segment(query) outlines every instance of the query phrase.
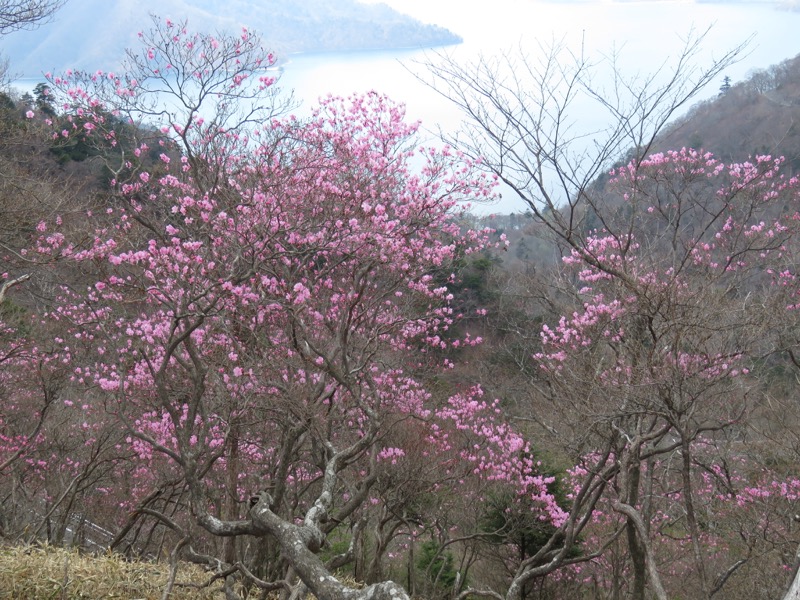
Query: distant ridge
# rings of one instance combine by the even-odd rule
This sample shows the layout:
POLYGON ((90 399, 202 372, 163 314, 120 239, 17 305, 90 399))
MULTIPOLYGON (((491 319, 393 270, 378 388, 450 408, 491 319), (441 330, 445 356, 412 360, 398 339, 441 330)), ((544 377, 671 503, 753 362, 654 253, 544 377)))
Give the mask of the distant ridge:
POLYGON ((11 71, 18 76, 35 77, 46 71, 60 72, 69 68, 110 70, 117 68, 126 47, 136 46, 136 33, 151 26, 150 13, 176 20, 188 19, 190 29, 208 31, 238 31, 244 26, 261 34, 266 44, 281 57, 291 53, 443 46, 462 42, 459 36, 439 26, 424 24, 383 4, 362 4, 355 0, 338 0, 334 3, 326 0, 70 0, 56 13, 53 21, 34 31, 17 32, 2 39, 1 52, 11 60, 11 71))

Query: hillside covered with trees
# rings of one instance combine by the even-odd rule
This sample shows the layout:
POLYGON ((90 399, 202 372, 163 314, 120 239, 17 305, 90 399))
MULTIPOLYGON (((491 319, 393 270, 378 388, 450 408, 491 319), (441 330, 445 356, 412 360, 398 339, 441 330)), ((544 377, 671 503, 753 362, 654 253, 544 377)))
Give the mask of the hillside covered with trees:
POLYGON ((791 172, 797 172, 800 167, 800 137, 797 124, 800 113, 800 60, 796 57, 752 73, 746 81, 735 83, 724 77, 719 81, 720 92, 718 97, 695 105, 685 116, 672 125, 659 140, 659 148, 671 148, 685 146, 709 150, 722 159, 739 161, 760 154, 768 154, 785 157, 791 172))
MULTIPOLYGON (((754 93, 752 81, 738 84, 674 122, 702 86, 720 81, 735 52, 702 71, 677 69, 661 88, 619 88, 618 104, 602 99, 617 119, 592 156, 569 153, 567 80, 579 88, 591 66, 554 51, 511 88, 494 79, 491 65, 430 64, 432 77, 473 119, 452 148, 420 147, 401 106, 378 94, 324 99, 308 119, 293 118, 268 69, 275 61, 253 34, 194 33, 177 21, 157 19, 115 75, 93 70, 57 74, 26 98, 10 90, 0 98, 0 533, 4 545, 44 542, 166 563, 165 599, 192 562, 192 583, 225 598, 391 599, 492 597, 501 600, 561 598, 797 598, 800 501, 798 375, 800 192, 788 120, 795 61, 782 66, 780 83, 754 93), (489 199, 499 178, 510 185, 528 211, 484 222, 458 209, 462 201, 489 199), (736 112, 757 109, 765 116, 752 122, 736 112), (731 127, 704 127, 713 115, 731 127), (682 141, 703 137, 703 150, 682 141)), ((70 594, 68 559, 54 593, 70 594)), ((700 47, 689 41, 683 59, 688 65, 700 47)))

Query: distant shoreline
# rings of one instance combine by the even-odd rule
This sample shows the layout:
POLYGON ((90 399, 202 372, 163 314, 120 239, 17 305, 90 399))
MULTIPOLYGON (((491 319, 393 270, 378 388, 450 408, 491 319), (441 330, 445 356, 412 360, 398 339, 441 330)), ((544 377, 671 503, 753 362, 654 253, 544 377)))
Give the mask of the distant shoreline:
MULTIPOLYGON (((389 46, 384 47, 319 50, 308 50, 294 51, 284 54, 279 51, 274 53, 277 58, 276 62, 266 70, 277 70, 282 72, 283 68, 290 64, 294 58, 304 57, 323 56, 334 54, 363 55, 372 53, 389 54, 397 52, 409 52, 456 46, 463 44, 465 40, 460 36, 455 36, 456 41, 427 45, 389 46)), ((23 73, 9 81, 9 88, 18 88, 18 82, 29 81, 33 82, 29 90, 25 86, 25 91, 30 91, 38 83, 46 81, 42 71, 42 75, 34 75, 23 73)))
MULTIPOLYGON (((463 39, 458 35, 459 41, 455 42, 432 45, 416 46, 417 45, 337 50, 320 50, 296 51, 285 54, 276 54, 277 58, 276 62, 265 70, 283 74, 284 70, 291 65, 294 60, 302 58, 324 57, 336 54, 358 56, 373 54, 391 55, 395 53, 409 53, 418 51, 457 46, 464 43, 463 39)), ((8 84, 8 88, 23 93, 31 93, 37 84, 48 82, 43 73, 37 76, 23 74, 16 78, 11 79, 8 84)))
POLYGON ((324 56, 334 54, 345 54, 360 55, 373 53, 390 54, 396 52, 409 52, 455 46, 463 44, 464 40, 459 35, 459 41, 432 45, 420 45, 398 46, 370 48, 334 50, 321 50, 295 51, 288 54, 278 60, 274 66, 283 66, 290 63, 293 58, 298 57, 303 57, 324 56))

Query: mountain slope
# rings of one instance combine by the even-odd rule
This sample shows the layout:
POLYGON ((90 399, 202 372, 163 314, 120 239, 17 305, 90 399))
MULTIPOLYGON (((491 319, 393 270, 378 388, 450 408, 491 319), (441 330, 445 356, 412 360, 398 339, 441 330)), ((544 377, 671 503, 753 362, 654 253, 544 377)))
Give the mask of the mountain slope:
POLYGON ((742 161, 760 153, 785 157, 793 173, 800 172, 800 55, 762 70, 753 72, 748 79, 731 86, 722 86, 719 96, 694 106, 684 117, 676 121, 658 140, 658 150, 688 147, 710 151, 724 161, 742 161))

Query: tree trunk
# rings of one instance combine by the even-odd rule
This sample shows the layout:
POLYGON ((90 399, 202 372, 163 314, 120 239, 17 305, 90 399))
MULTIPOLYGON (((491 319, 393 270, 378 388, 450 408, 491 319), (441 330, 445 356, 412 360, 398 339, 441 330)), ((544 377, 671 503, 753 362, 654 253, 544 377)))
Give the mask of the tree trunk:
POLYGON ((683 498, 686 511, 687 521, 692 540, 692 546, 696 570, 699 578, 704 598, 709 598, 709 590, 703 557, 700 545, 700 529, 697 520, 694 505, 693 489, 691 477, 691 458, 689 441, 681 431, 682 441, 682 466, 683 498))
MULTIPOLYGON (((226 467, 227 471, 225 514, 227 519, 233 521, 238 520, 238 502, 239 498, 238 489, 239 461, 238 462, 239 439, 239 428, 237 423, 230 432, 229 443, 228 459, 226 467)), ((224 560, 229 564, 235 564, 237 561, 236 542, 236 537, 223 538, 224 560)))
POLYGON ((791 585, 789 589, 785 595, 784 595, 782 600, 800 600, 800 575, 800 571, 796 571, 791 585))
MULTIPOLYGON (((646 536, 641 536, 642 532, 638 531, 634 520, 631 516, 627 516, 626 536, 633 569, 633 588, 631 594, 632 600, 645 600, 647 575, 647 566, 644 546, 647 542, 646 536)), ((627 474, 622 479, 624 486, 624 503, 633 507, 637 506, 639 499, 639 489, 641 472, 638 460, 631 460, 630 465, 626 468, 627 474)))
POLYGON ((258 501, 251 511, 251 516, 256 524, 267 531, 279 542, 284 556, 310 592, 320 600, 410 600, 409 596, 401 586, 391 581, 379 582, 362 589, 352 589, 345 586, 334 577, 315 553, 323 541, 323 534, 317 529, 308 525, 298 525, 285 521, 270 510, 271 498, 266 492, 262 492, 258 501))
POLYGON ((628 516, 626 531, 630 556, 633 569, 633 587, 630 596, 632 600, 645 600, 647 575, 646 570, 647 567, 645 554, 642 546, 637 538, 637 533, 635 523, 633 519, 628 516))
POLYGON ((644 555, 648 574, 655 597, 659 600, 669 600, 660 579, 652 552, 651 546, 647 537, 645 523, 636 509, 630 505, 616 501, 613 505, 614 510, 623 514, 628 518, 628 522, 632 524, 635 528, 639 538, 638 540, 641 545, 641 549, 644 555))
POLYGON ((781 600, 800 600, 800 545, 796 552, 792 582, 786 593, 781 600))

